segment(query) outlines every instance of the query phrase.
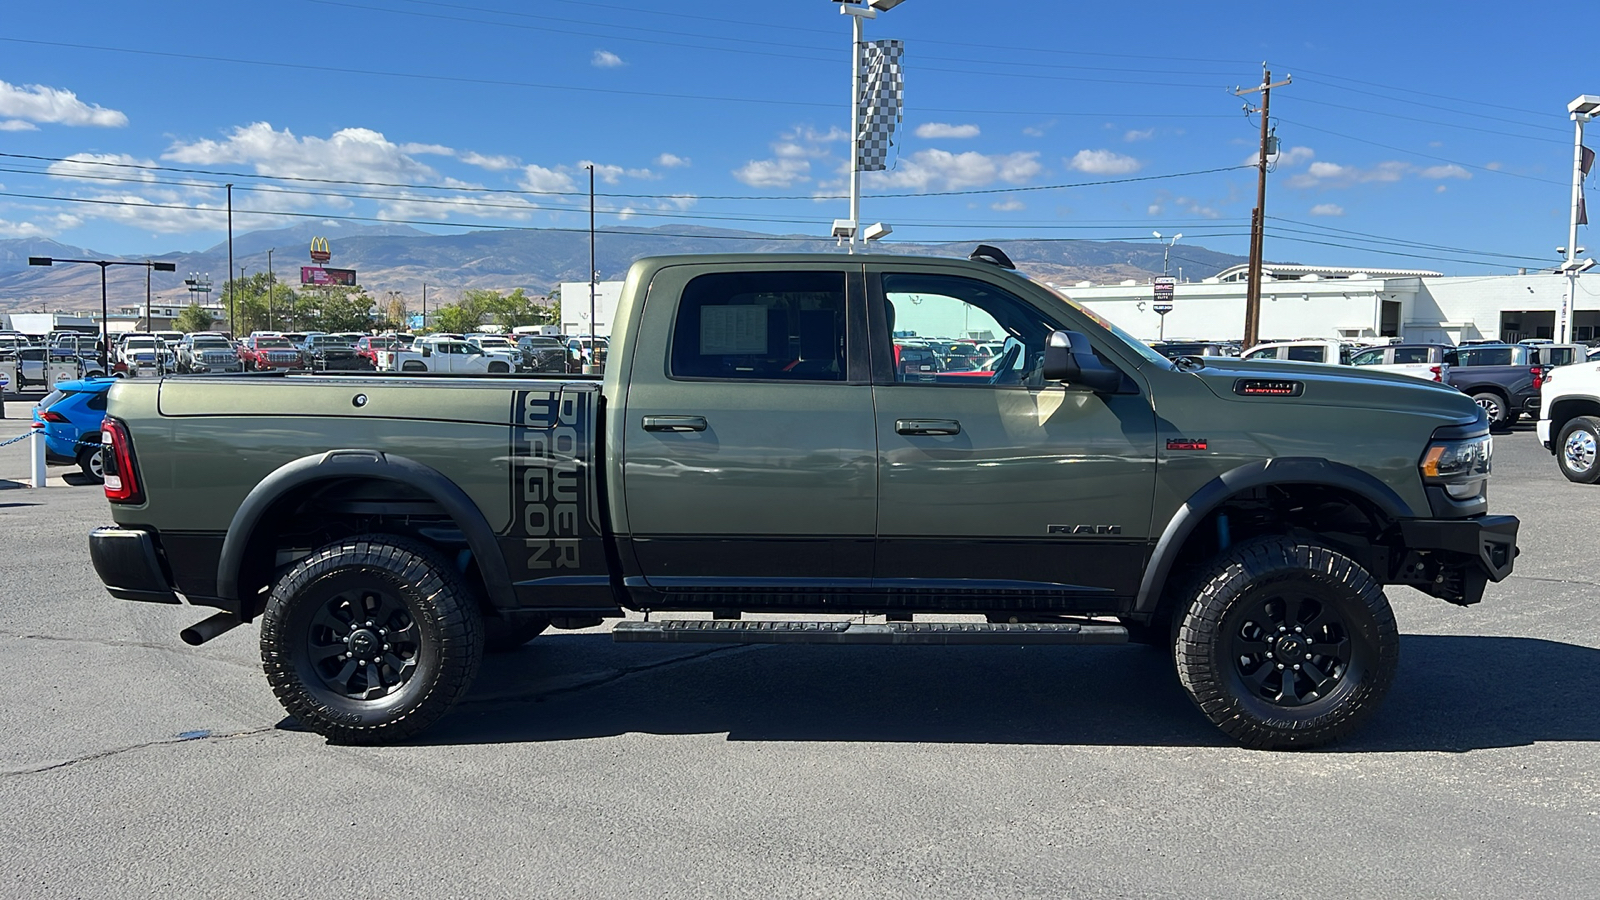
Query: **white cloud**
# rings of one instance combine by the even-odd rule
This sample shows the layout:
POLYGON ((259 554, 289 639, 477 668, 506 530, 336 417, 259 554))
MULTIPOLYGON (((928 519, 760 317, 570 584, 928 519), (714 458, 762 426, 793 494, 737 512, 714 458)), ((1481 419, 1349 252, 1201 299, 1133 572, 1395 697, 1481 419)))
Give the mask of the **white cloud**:
POLYGON ((1345 211, 1343 207, 1337 204, 1331 203, 1325 203, 1313 206, 1309 211, 1310 215, 1316 216, 1337 217, 1341 217, 1345 215, 1345 211))
POLYGON ((353 181, 410 181, 436 183, 440 177, 435 170, 413 158, 379 132, 363 128, 348 128, 337 131, 327 138, 298 137, 288 130, 275 130, 268 122, 259 122, 237 128, 223 141, 208 139, 188 143, 175 142, 162 157, 167 160, 198 165, 250 165, 260 175, 347 179, 353 181))
POLYGON ((0 238, 26 238, 46 236, 50 233, 40 226, 30 221, 13 222, 8 220, 0 219, 0 238))
POLYGON ((1147 140, 1153 138, 1155 132, 1154 128, 1142 130, 1129 130, 1124 133, 1123 140, 1126 142, 1131 142, 1147 140))
POLYGON ((399 145, 400 152, 410 155, 427 155, 456 156, 456 151, 452 148, 438 144, 407 143, 399 145))
POLYGON ((798 182, 808 180, 810 171, 810 162, 803 158, 782 157, 775 159, 751 160, 731 173, 740 182, 752 187, 788 187, 798 182))
POLYGON ((1153 203, 1147 206, 1147 214, 1151 216, 1159 215, 1162 211, 1163 207, 1157 203, 1153 203))
MULTIPOLYGON (((1285 150, 1280 150, 1279 154, 1273 159, 1273 163, 1279 168, 1295 166, 1312 160, 1315 155, 1313 148, 1301 146, 1296 146, 1285 150)), ((1241 165, 1252 166, 1257 166, 1259 161, 1259 149, 1242 161, 1241 165)))
POLYGON ((876 188, 908 188, 921 191, 958 190, 983 187, 1001 181, 1012 184, 1022 184, 1042 171, 1036 152, 1021 152, 987 155, 972 151, 957 154, 941 150, 931 149, 917 152, 901 159, 897 168, 891 171, 864 173, 867 183, 876 188))
POLYGON ((1492 161, 1485 164, 1485 168, 1492 171, 1498 171, 1502 169, 1503 165, 1500 161, 1492 161))
POLYGON ((122 127, 129 123, 125 113, 82 102, 74 92, 41 85, 15 85, 0 80, 0 116, 40 123, 75 126, 122 127))
POLYGON ((1421 169, 1418 173, 1420 177, 1428 179, 1455 179, 1468 180, 1472 178, 1471 172, 1461 166, 1453 164, 1431 166, 1421 169))
POLYGON ((980 133, 979 125, 965 124, 960 125, 930 122, 919 125, 915 130, 916 137, 927 139, 965 139, 977 137, 980 133))
POLYGON ((1024 127, 1022 131, 1024 135, 1037 138, 1044 137, 1048 130, 1056 124, 1054 120, 1036 125, 1024 127))
POLYGON ((577 188, 570 175, 558 170, 544 167, 534 164, 523 167, 523 177, 519 183, 525 190, 537 192, 571 192, 577 188))
POLYGON ((991 204, 990 208, 996 211, 1009 212, 1020 211, 1026 209, 1026 204, 1016 198, 1012 198, 1004 201, 991 204))
POLYGON ((591 65, 600 68, 615 68, 623 66, 627 64, 616 54, 609 51, 597 49, 593 53, 591 60, 591 65))
POLYGON ((576 164, 576 170, 584 170, 590 166, 594 166, 596 178, 609 185, 619 184, 623 177, 648 180, 655 180, 661 177, 648 169, 630 169, 611 164, 601 164, 588 160, 583 160, 576 164))
POLYGON ((486 155, 471 151, 463 151, 457 157, 466 164, 492 171, 506 171, 517 168, 519 161, 514 157, 503 155, 486 155))
POLYGON ((30 122, 19 120, 0 120, 0 131, 14 132, 29 131, 37 131, 38 127, 30 122))
POLYGON ((691 165, 691 160, 686 157, 680 157, 671 153, 662 153, 656 158, 655 164, 663 168, 668 168, 687 167, 691 165))
POLYGON ((1438 184, 1435 188, 1435 193, 1443 193, 1447 191, 1447 186, 1444 184, 1438 184))
POLYGON ((1067 162, 1068 167, 1087 174, 1104 175, 1116 175, 1129 174, 1139 171, 1143 165, 1135 158, 1119 154, 1109 150, 1092 150, 1086 149, 1080 151, 1067 162))
POLYGON ((1343 188, 1358 184, 1373 183, 1394 183, 1417 170, 1410 164, 1398 161, 1385 161, 1369 168, 1343 165, 1325 161, 1317 161, 1310 164, 1306 172, 1291 177, 1287 182, 1288 186, 1296 188, 1330 187, 1343 188))
POLYGON ((55 177, 81 179, 94 176, 113 177, 119 180, 134 179, 146 182, 156 182, 157 172, 138 166, 151 167, 157 165, 154 160, 137 158, 126 154, 107 154, 75 153, 60 161, 51 163, 47 169, 48 174, 55 177))

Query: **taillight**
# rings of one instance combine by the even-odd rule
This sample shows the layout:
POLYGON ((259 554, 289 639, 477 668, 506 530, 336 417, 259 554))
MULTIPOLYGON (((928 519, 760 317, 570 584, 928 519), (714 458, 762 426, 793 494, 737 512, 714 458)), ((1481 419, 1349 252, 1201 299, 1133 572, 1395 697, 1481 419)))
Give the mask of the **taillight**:
POLYGON ((1540 367, 1534 367, 1529 370, 1532 377, 1532 386, 1537 389, 1541 387, 1544 379, 1544 370, 1540 367))
POLYGON ((109 501, 121 503, 142 503, 142 495, 126 426, 120 420, 108 417, 103 420, 101 429, 102 455, 105 495, 109 501))
POLYGON ((48 410, 40 413, 40 419, 45 422, 60 424, 69 424, 69 419, 58 412, 48 410))
POLYGON ((1430 367, 1430 371, 1432 374, 1432 380, 1435 382, 1442 383, 1442 366, 1435 365, 1430 367))

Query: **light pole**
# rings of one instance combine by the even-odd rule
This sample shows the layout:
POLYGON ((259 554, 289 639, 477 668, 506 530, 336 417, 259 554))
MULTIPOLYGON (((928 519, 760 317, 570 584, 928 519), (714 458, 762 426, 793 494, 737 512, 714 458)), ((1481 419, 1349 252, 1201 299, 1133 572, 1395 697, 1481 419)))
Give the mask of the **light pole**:
POLYGON ((1566 261, 1558 268, 1568 277, 1567 290, 1563 297, 1558 319, 1556 333, 1556 343, 1567 343, 1570 339, 1572 314, 1575 304, 1578 273, 1594 266, 1593 260, 1580 260, 1576 257, 1584 250, 1577 245, 1577 230, 1581 218, 1587 220, 1582 190, 1582 181, 1589 167, 1585 163, 1583 141, 1584 127, 1600 110, 1600 96, 1581 95, 1567 105, 1570 115, 1575 124, 1575 140, 1568 241, 1563 249, 1566 261))
MULTIPOLYGON (((854 251, 860 229, 859 203, 860 199, 860 156, 861 50, 863 42, 863 19, 876 18, 879 11, 887 11, 899 5, 904 0, 837 0, 833 1, 840 4, 840 12, 852 17, 850 125, 849 216, 846 220, 834 220, 832 237, 848 240, 850 253, 854 251)), ((880 224, 873 226, 881 232, 865 239, 870 240, 886 235, 892 230, 880 224)))
MULTIPOLYGON (((100 354, 101 368, 106 374, 110 374, 108 359, 109 333, 106 275, 107 268, 114 265, 141 266, 158 271, 171 272, 175 271, 175 263, 166 262, 106 260, 67 259, 47 257, 29 257, 29 266, 52 266, 56 263, 74 263, 95 265, 100 266, 102 294, 102 332, 100 354)), ((147 295, 147 316, 148 314, 148 293, 147 295)))
POLYGON ((267 331, 273 330, 273 315, 272 310, 273 296, 273 290, 275 283, 275 276, 273 268, 272 258, 275 248, 270 248, 267 252, 269 275, 269 280, 267 290, 267 331))
MULTIPOLYGON (((1163 250, 1163 276, 1166 276, 1168 272, 1169 254, 1171 247, 1182 237, 1182 233, 1178 233, 1165 243, 1163 250)), ((1152 234, 1160 241, 1165 240, 1159 231, 1153 231, 1152 234)))

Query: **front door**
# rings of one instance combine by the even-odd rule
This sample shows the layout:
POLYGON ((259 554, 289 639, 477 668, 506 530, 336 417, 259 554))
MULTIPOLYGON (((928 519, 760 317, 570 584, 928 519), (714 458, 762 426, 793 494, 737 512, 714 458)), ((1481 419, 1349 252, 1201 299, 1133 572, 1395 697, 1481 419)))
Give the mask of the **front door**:
POLYGON ((622 420, 623 483, 630 547, 649 587, 677 597, 683 605, 777 606, 801 602, 812 606, 869 586, 877 501, 876 442, 861 309, 859 273, 852 277, 843 263, 758 266, 734 274, 674 265, 655 273, 641 317, 622 420))
POLYGON ((1045 338, 1056 329, 1088 330, 1092 341, 1101 337, 1054 297, 1025 299, 1022 291, 964 276, 869 268, 867 281, 874 354, 874 391, 879 452, 879 542, 875 585, 911 606, 931 597, 977 609, 1106 610, 1136 592, 1150 533, 1155 470, 1154 413, 1136 369, 1124 362, 1125 386, 1123 393, 1103 395, 1042 381, 1045 338), (980 346, 1001 343, 1000 352, 971 370, 922 372, 895 365, 891 334, 901 356, 954 339, 980 346))

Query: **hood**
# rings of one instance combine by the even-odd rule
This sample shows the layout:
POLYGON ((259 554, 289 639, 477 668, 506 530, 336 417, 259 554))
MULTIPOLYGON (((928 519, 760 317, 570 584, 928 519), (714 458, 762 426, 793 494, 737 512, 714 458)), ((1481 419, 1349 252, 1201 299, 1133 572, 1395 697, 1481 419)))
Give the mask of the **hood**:
POLYGON ((1419 378, 1340 365, 1270 360, 1245 360, 1228 357, 1204 357, 1205 365, 1190 372, 1220 399, 1244 403, 1291 403, 1304 405, 1409 410, 1472 422, 1482 413, 1470 398, 1452 387, 1419 378), (1250 387, 1269 392, 1255 394, 1242 393, 1250 387), (1283 382, 1279 385, 1262 385, 1255 382, 1283 382))

